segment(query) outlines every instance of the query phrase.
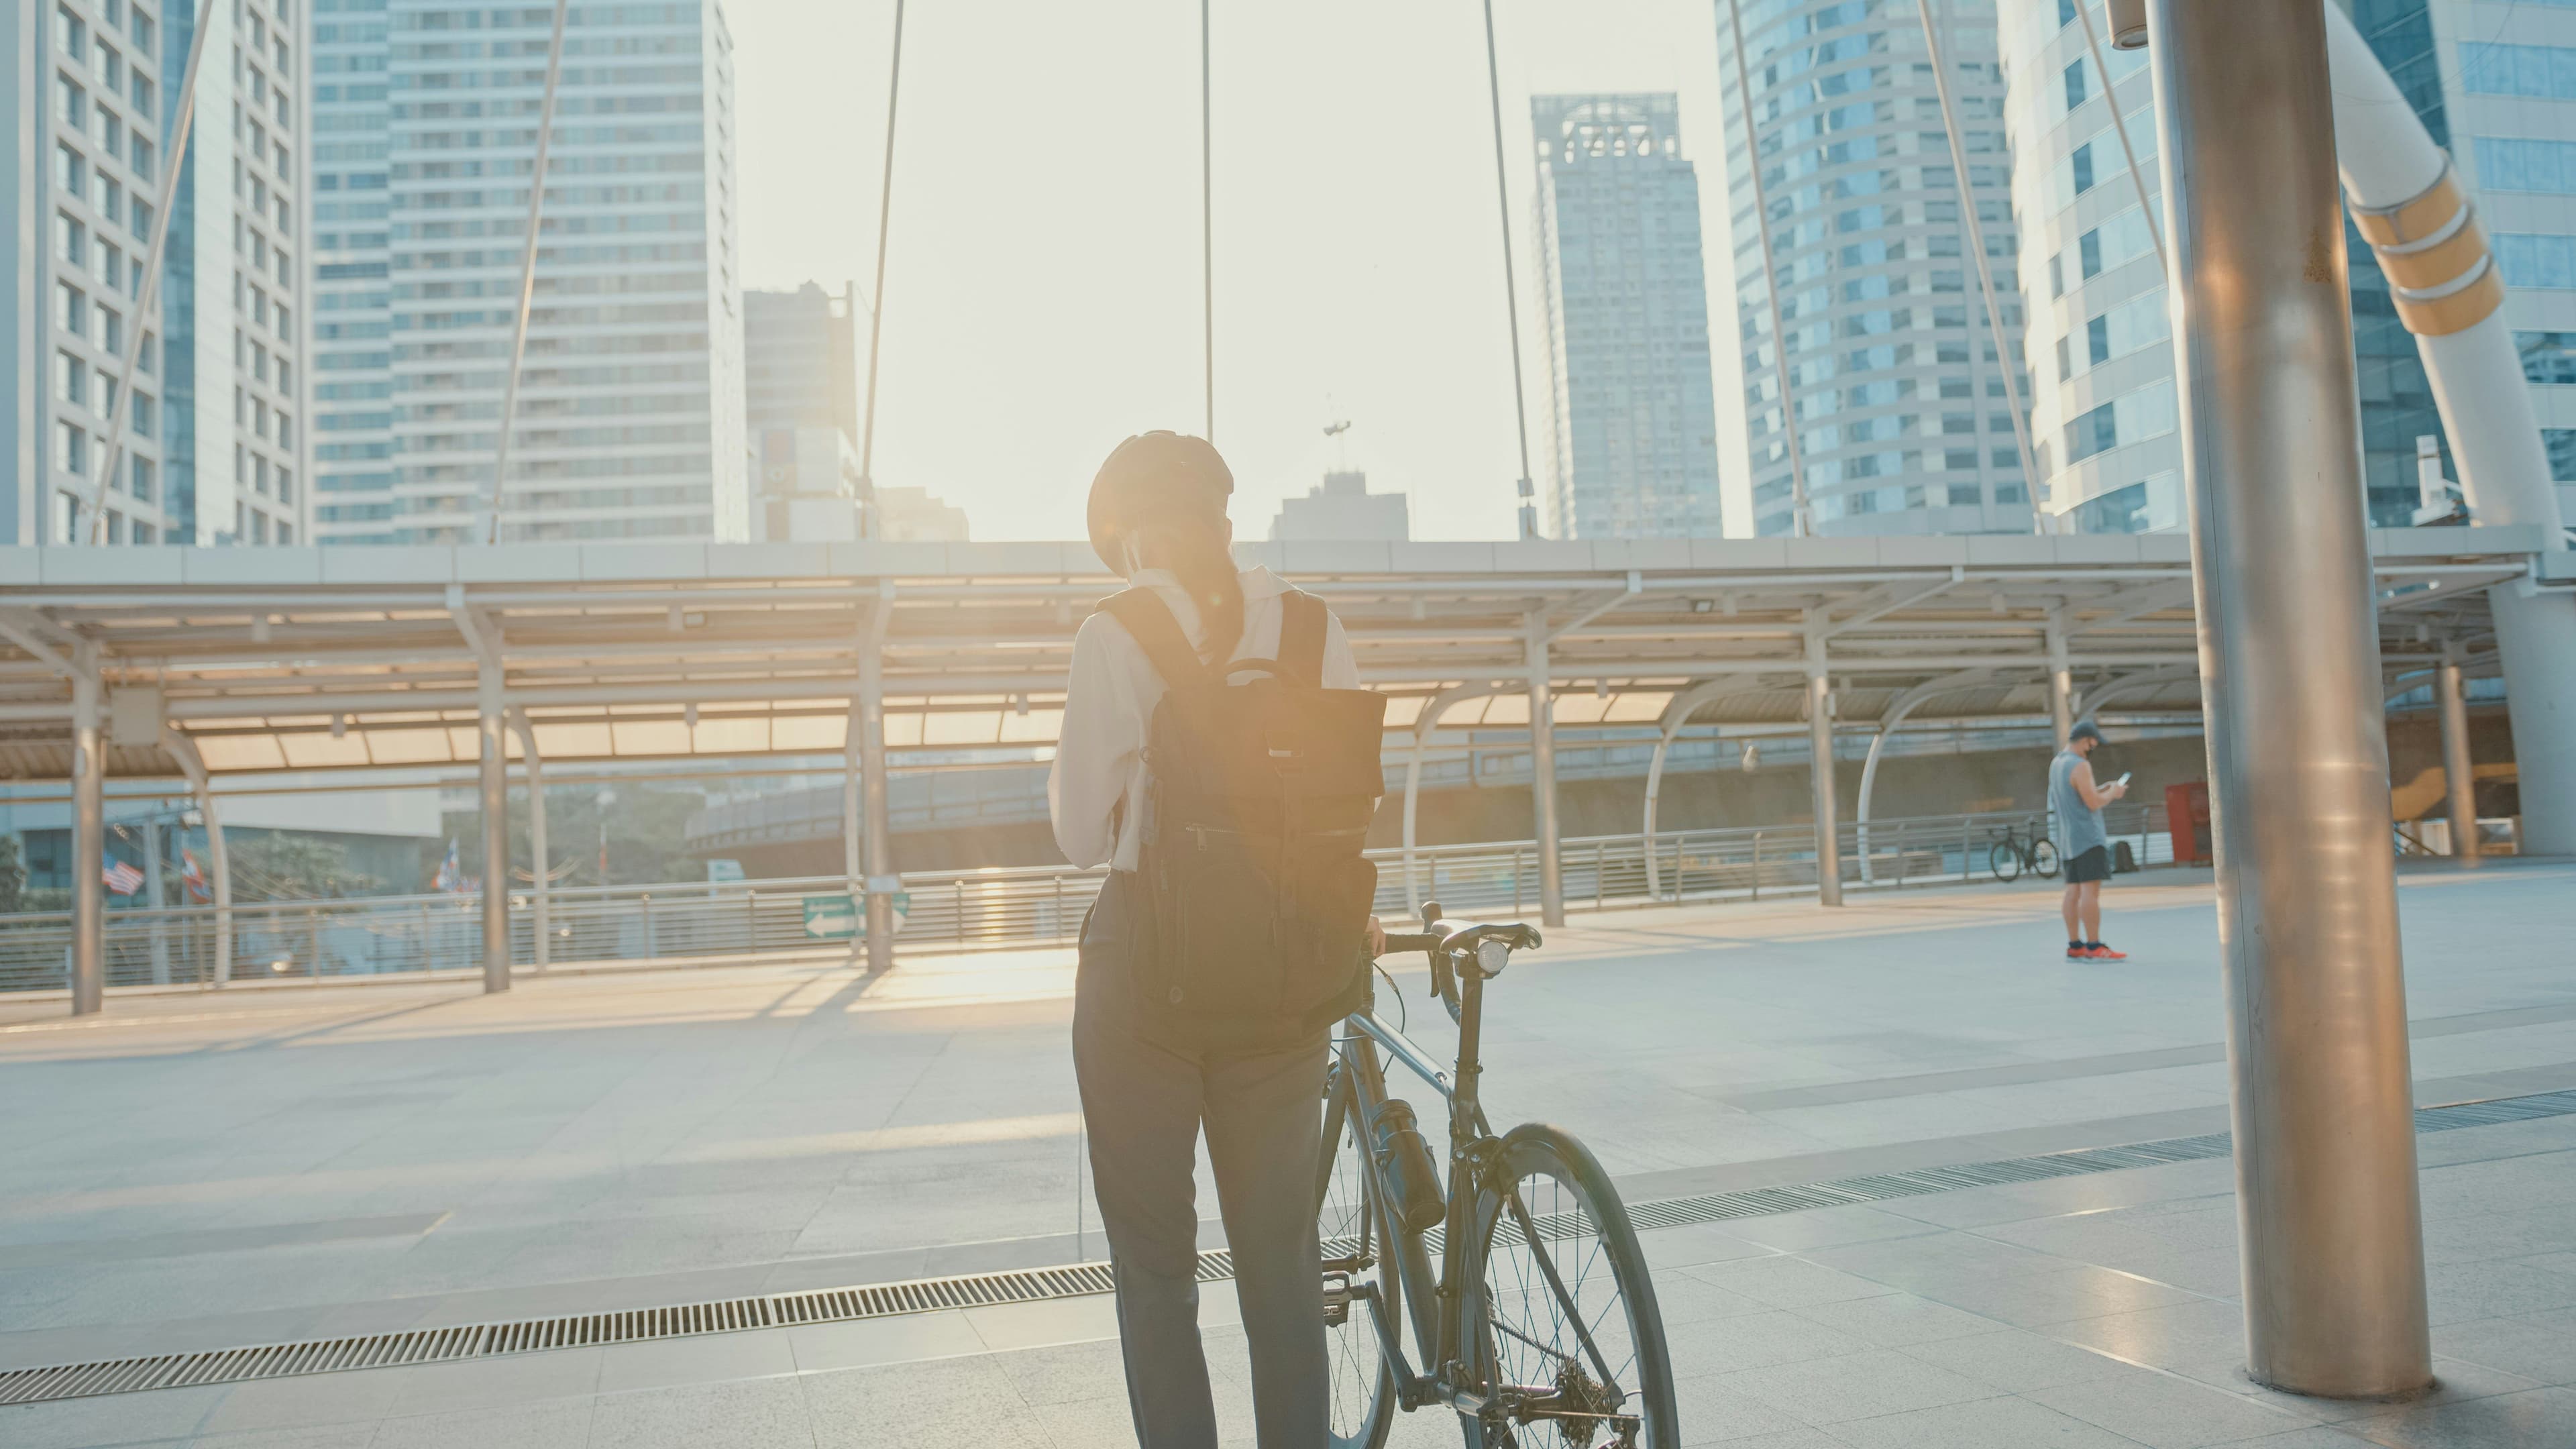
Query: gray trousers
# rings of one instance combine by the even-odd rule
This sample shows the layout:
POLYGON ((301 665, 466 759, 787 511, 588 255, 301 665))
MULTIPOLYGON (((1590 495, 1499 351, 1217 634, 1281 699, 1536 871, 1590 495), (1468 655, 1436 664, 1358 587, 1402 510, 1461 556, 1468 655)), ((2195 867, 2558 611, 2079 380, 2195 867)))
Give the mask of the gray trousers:
POLYGON ((1315 1201, 1326 1056, 1324 1040, 1285 1051, 1225 1054, 1147 1038, 1125 1001, 1131 877, 1115 873, 1082 938, 1072 1043, 1097 1197, 1111 1249, 1129 1400, 1141 1449, 1217 1449, 1218 1431, 1197 1320, 1196 1140, 1204 1127, 1245 1319, 1259 1449, 1321 1449, 1327 1438, 1328 1375, 1315 1201))

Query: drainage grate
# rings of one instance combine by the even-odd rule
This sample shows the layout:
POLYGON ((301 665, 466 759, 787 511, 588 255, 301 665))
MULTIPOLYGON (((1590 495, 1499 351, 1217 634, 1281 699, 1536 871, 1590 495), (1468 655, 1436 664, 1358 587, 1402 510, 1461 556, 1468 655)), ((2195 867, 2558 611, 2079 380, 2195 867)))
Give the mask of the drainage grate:
MULTIPOLYGON (((777 1326, 862 1320, 970 1307, 1094 1296, 1115 1290, 1109 1264, 1089 1263, 694 1303, 639 1310, 451 1327, 0 1372, 0 1405, 483 1358, 556 1349, 684 1337, 777 1326)), ((2228 1156, 2229 1133, 2214 1134, 1631 1204, 1630 1217, 1639 1229, 1667 1228, 2228 1156)), ((2576 1090, 2417 1109, 2418 1133, 2576 1115, 2576 1090)), ((1230 1252, 1200 1252, 1195 1276, 1203 1283, 1234 1276, 1230 1252)), ((1584 1230, 1580 1214, 1559 1212, 1537 1220, 1541 1236, 1552 1239, 1584 1230)))

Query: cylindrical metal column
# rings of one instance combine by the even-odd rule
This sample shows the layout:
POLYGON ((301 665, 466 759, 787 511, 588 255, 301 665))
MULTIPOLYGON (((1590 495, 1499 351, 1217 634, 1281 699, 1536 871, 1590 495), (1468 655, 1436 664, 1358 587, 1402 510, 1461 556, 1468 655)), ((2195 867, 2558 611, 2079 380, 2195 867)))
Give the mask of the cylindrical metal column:
POLYGON ((83 661, 91 667, 73 679, 73 793, 72 856, 73 946, 70 985, 73 1015, 96 1014, 103 1009, 104 960, 103 935, 104 808, 103 791, 105 763, 102 730, 102 688, 93 661, 83 661))
POLYGON ((2321 0, 2243 0, 2230 6, 2150 0, 2154 76, 2171 247, 2177 371, 2210 771, 2250 1373, 2259 1383, 2310 1395, 2368 1398, 2418 1390, 2431 1374, 2373 581, 2367 543, 2348 289, 2321 0))
POLYGON ((1824 634, 1810 631, 1807 647, 1808 674, 1806 708, 1810 723, 1812 797, 1815 820, 1816 872, 1820 906, 1837 907, 1843 904, 1840 877, 1839 838, 1832 723, 1833 701, 1827 669, 1824 634))
POLYGON ((2436 672, 2441 738, 2452 855, 2467 867, 2476 867, 2481 860, 2474 795, 2473 771, 2463 684, 2456 645, 2446 644, 2444 658, 2436 672))
POLYGON ((863 790, 862 834, 866 875, 865 922, 868 969, 873 975, 892 968, 892 896, 898 885, 891 860, 890 829, 884 737, 882 650, 885 611, 892 609, 891 600, 882 600, 875 607, 875 618, 859 652, 857 726, 863 790))
POLYGON ((169 984, 172 978, 166 918, 162 915, 167 905, 164 894, 162 823, 157 819, 148 819, 140 826, 144 847, 145 900, 153 918, 150 929, 149 944, 152 979, 155 985, 169 984))
POLYGON ((1552 692, 1544 611, 1533 610, 1528 617, 1526 656, 1532 754, 1533 827, 1539 868, 1542 923, 1555 928, 1564 925, 1563 883, 1558 827, 1552 709, 1552 692))
POLYGON ((220 816, 219 806, 201 769, 192 781, 207 837, 209 881, 214 910, 214 939, 213 962, 214 983, 218 986, 228 985, 232 977, 233 947, 232 916, 232 893, 227 840, 220 816))
POLYGON ((479 796, 483 842, 483 867, 481 885, 482 960, 486 994, 510 990, 511 955, 508 916, 509 884, 505 716, 501 695, 501 676, 496 666, 487 662, 481 669, 478 718, 479 796))
POLYGON ((523 769, 528 800, 531 849, 532 968, 541 973, 550 965, 551 924, 550 915, 550 856, 542 763, 533 729, 525 710, 512 710, 511 721, 521 743, 523 769))
POLYGON ((2049 703, 2056 750, 2063 751, 2068 747, 2074 719, 2073 687, 2067 642, 2062 628, 2052 624, 2045 633, 2048 655, 2048 687, 2049 703))

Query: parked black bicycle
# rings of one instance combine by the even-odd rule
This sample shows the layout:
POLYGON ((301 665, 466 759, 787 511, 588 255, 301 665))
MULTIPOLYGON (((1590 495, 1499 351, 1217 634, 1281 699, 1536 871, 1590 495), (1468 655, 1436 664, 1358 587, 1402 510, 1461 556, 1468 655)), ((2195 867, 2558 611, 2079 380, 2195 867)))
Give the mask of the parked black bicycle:
POLYGON ((2015 826, 2009 824, 1995 828, 1995 842, 1990 850, 1990 869, 1998 880, 2012 882, 2027 870, 2043 878, 2054 879, 2059 873, 2060 861, 2057 849, 2033 821, 2026 839, 2015 826))
POLYGON ((1484 985, 1503 973, 1513 951, 1539 947, 1540 933, 1527 925, 1446 922, 1427 904, 1424 933, 1388 936, 1387 951, 1426 951, 1434 990, 1459 1028, 1454 1071, 1376 1016, 1374 997, 1344 1023, 1326 1088, 1325 1144, 1317 1188, 1332 1379, 1331 1435, 1336 1449, 1379 1449, 1397 1412, 1442 1405, 1458 1414, 1469 1449, 1678 1449, 1681 1439, 1667 1349, 1647 1264, 1626 1211, 1599 1162, 1577 1139, 1554 1127, 1530 1122, 1495 1136, 1479 1103, 1480 1035, 1484 985), (1450 1143, 1445 1180, 1411 1104, 1386 1090, 1385 1059, 1407 1068, 1446 1099, 1450 1143), (1417 1359, 1404 1350, 1408 1322, 1417 1359))

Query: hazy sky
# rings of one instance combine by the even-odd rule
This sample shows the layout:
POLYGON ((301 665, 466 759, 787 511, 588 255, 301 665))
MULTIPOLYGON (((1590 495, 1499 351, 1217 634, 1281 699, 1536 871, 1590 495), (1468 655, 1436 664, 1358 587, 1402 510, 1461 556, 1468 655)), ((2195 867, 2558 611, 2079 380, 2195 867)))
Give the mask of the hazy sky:
MULTIPOLYGON (((1134 430, 1202 430, 1198 19, 1191 0, 921 0, 908 6, 874 475, 881 483, 926 486, 965 508, 978 539, 1078 537, 1083 493, 1100 458, 1134 430)), ((1262 538, 1281 498, 1306 491, 1336 456, 1322 425, 1350 418, 1349 459, 1379 488, 1410 492, 1415 538, 1501 538, 1514 534, 1517 463, 1481 17, 1478 0, 1214 0, 1217 442, 1235 470, 1237 536, 1262 538)), ((757 288, 856 279, 867 293, 875 246, 892 0, 728 0, 736 51, 745 284, 757 288)), ((1546 366, 1531 269, 1529 95, 1594 89, 1679 91, 1687 154, 1700 165, 1724 475, 1741 490, 1722 179, 1713 0, 1495 0, 1535 479, 1544 480, 1546 366)))

